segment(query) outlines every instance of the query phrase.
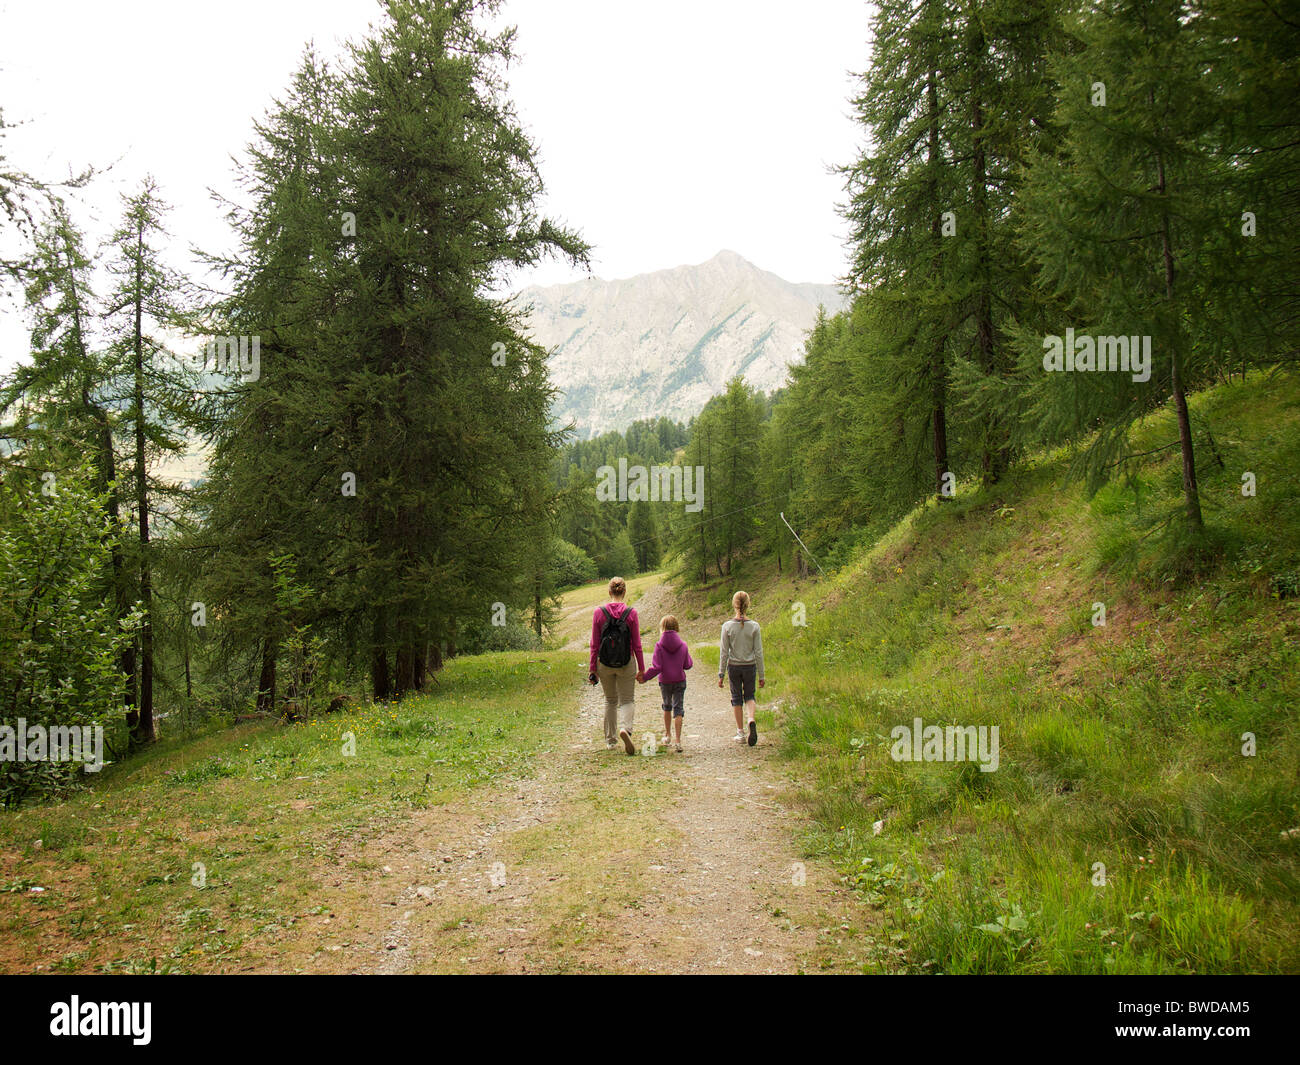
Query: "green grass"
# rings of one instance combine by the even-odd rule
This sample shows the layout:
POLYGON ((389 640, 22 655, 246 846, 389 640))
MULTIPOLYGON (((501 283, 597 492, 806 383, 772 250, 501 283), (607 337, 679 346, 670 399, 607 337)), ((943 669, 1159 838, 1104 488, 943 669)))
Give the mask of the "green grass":
POLYGON ((515 653, 452 659, 431 693, 394 704, 376 704, 290 726, 258 724, 160 744, 125 763, 111 766, 71 801, 0 814, 0 971, 14 971, 40 965, 59 971, 211 971, 232 963, 331 900, 321 877, 343 867, 364 868, 364 843, 418 809, 452 801, 508 775, 527 775, 533 754, 552 737, 562 707, 571 702, 574 683, 571 656, 515 653), (202 888, 192 883, 200 865, 207 878, 202 888))
MULTIPOLYGON (((548 645, 561 647, 570 641, 577 640, 586 643, 590 636, 592 612, 596 606, 608 601, 608 579, 567 590, 563 593, 560 617, 548 635, 548 645)), ((655 572, 626 578, 627 589, 626 598, 627 602, 634 604, 647 589, 661 582, 664 578, 663 573, 655 572)))
MULTIPOLYGON (((1300 600, 1284 595, 1300 566, 1300 381, 1281 373, 1194 396, 1206 536, 1192 539, 1180 530, 1181 476, 1175 449, 1151 457, 1136 471, 1135 486, 1112 485, 1090 500, 1062 479, 1065 455, 1030 463, 1009 484, 915 512, 851 566, 808 596, 808 628, 775 611, 764 623, 770 675, 785 698, 785 751, 810 782, 808 853, 832 855, 865 904, 886 911, 891 934, 877 943, 871 967, 890 972, 1300 972, 1300 841, 1282 834, 1300 824, 1300 600), (890 756, 890 729, 920 716, 926 724, 999 726, 1000 768, 983 774, 972 763, 896 762, 890 756), (1257 496, 1240 494, 1244 471, 1256 474, 1257 496), (1106 627, 1091 624, 1096 602, 1106 604, 1106 627), (1243 733, 1253 733, 1258 753, 1243 756, 1243 733)), ((1172 418, 1162 412, 1135 433, 1135 452, 1158 446, 1174 436, 1172 418)))
MULTIPOLYGON (((577 608, 594 609, 595 605, 603 604, 608 601, 608 580, 602 580, 566 591, 563 596, 564 609, 577 608)), ((627 589, 625 598, 629 602, 634 602, 648 588, 663 581, 663 573, 655 572, 626 578, 627 589)))
MULTIPOLYGON (((1193 540, 1166 518, 1179 505, 1180 475, 1173 452, 1163 452, 1091 500, 1062 480, 1065 454, 1027 464, 998 489, 918 509, 853 564, 819 586, 765 577, 760 563, 744 578, 764 627, 768 682, 759 707, 765 736, 779 714, 783 749, 808 790, 807 854, 830 856, 865 907, 882 910, 866 967, 884 972, 1292 972, 1300 970, 1300 843, 1300 757, 1300 489, 1292 466, 1300 454, 1300 388, 1294 375, 1279 375, 1194 396, 1193 415, 1215 435, 1199 452, 1208 536, 1193 540), (926 723, 999 727, 1000 768, 984 774, 971 764, 894 762, 889 730, 920 715, 926 723), (1241 496, 1241 473, 1255 473, 1257 496, 1241 496), (793 625, 793 602, 806 604, 808 626, 793 625), (1095 602, 1106 604, 1107 626, 1092 626, 1095 602), (1242 733, 1254 734, 1257 754, 1242 756, 1242 733)), ((520 653, 452 659, 428 695, 287 726, 256 724, 163 743, 102 773, 70 801, 0 814, 0 971, 224 972, 275 954, 277 938, 344 899, 339 874, 373 871, 366 843, 430 808, 531 770, 534 754, 553 740, 580 673, 572 653, 520 653)), ((577 801, 568 829, 538 828, 516 845, 595 853, 581 829, 604 798, 577 801)), ((629 815, 649 817, 662 787, 646 776, 649 759, 624 759, 607 770, 639 781, 629 815)), ((566 595, 574 635, 584 640, 604 582, 566 595)), ((564 887, 555 904, 576 907, 553 944, 584 941, 589 904, 564 887)), ((742 577, 683 599, 711 618, 742 577)), ((1172 420, 1162 413, 1135 434, 1134 451, 1169 440, 1172 420)), ((692 648, 701 672, 711 680, 718 654, 711 639, 692 648)), ((599 845, 633 854, 635 833, 599 845)), ((632 601, 657 574, 629 581, 632 601)))

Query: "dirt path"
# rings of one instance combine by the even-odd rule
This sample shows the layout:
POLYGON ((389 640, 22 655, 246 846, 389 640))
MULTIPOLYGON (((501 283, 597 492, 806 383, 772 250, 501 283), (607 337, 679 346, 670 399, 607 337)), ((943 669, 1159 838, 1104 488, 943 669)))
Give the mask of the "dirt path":
MULTIPOLYGON (((796 844, 799 824, 769 736, 753 748, 736 744, 728 696, 707 669, 692 674, 686 702, 685 751, 633 756, 604 748, 602 690, 583 685, 572 716, 553 749, 538 755, 535 774, 464 803, 416 813, 400 832, 374 840, 338 865, 332 910, 316 918, 265 968, 388 973, 586 971, 689 972, 792 972, 854 969, 862 914, 829 868, 803 858, 796 844)), ((635 733, 639 747, 663 730, 657 685, 639 687, 635 733)), ((672 591, 659 584, 636 604, 644 625, 653 628, 672 591)))

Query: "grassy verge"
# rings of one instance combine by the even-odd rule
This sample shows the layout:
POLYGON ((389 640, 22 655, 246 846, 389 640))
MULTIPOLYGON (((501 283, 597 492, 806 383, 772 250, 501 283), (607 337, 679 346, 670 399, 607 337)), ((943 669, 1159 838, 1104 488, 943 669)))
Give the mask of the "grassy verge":
MULTIPOLYGON (((806 628, 774 603, 764 619, 770 671, 785 694, 786 751, 812 783, 809 852, 832 855, 865 904, 887 911, 892 934, 875 945, 874 969, 921 972, 1271 972, 1300 970, 1300 839, 1286 834, 1300 825, 1300 598, 1300 493, 1293 466, 1300 449, 1300 381, 1283 374, 1205 393, 1193 405, 1198 427, 1234 426, 1201 439, 1201 482, 1209 534, 1191 541, 1165 520, 1182 488, 1175 451, 1154 454, 1127 485, 1108 488, 1090 501, 1062 480, 1065 456, 1049 456, 1000 489, 917 511, 855 564, 808 596, 806 628), (1000 768, 982 773, 974 762, 894 761, 892 729, 920 717, 926 725, 999 726, 1000 768), (1255 473, 1257 495, 1241 495, 1245 472, 1255 473)), ((1142 428, 1134 451, 1157 447, 1171 438, 1171 419, 1160 414, 1142 428)))
POLYGON ((571 656, 517 653, 456 659, 449 663, 432 692, 395 705, 377 704, 293 726, 249 725, 196 738, 168 741, 120 766, 108 766, 84 793, 64 803, 0 814, 0 972, 215 971, 234 965, 301 919, 325 910, 329 895, 322 883, 334 869, 363 862, 361 843, 417 808, 450 802, 500 778, 528 774, 533 754, 552 739, 562 708, 571 702, 574 678, 571 656))

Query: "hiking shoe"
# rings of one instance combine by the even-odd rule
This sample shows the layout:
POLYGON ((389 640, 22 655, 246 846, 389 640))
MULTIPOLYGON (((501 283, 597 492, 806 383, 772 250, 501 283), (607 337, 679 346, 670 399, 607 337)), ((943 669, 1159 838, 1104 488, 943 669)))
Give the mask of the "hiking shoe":
POLYGON ((613 750, 618 746, 618 742, 615 740, 606 740, 607 750, 613 750))
POLYGON ((619 737, 622 741, 627 755, 636 755, 636 750, 631 736, 627 729, 622 729, 619 733, 619 737))
POLYGON ((742 744, 746 742, 746 737, 744 731, 738 730, 734 738, 734 741, 742 744))
POLYGON ((750 720, 748 727, 748 745, 752 747, 757 743, 758 736, 755 720, 750 720))

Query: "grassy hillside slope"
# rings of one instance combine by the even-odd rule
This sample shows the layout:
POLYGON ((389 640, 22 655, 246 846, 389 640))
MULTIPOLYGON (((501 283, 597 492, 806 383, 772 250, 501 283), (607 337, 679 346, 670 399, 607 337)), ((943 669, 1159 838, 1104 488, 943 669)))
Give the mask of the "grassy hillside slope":
MULTIPOLYGON (((852 566, 817 588, 781 585, 756 594, 789 755, 812 778, 809 853, 831 854, 867 904, 887 911, 892 934, 875 945, 875 966, 894 972, 1216 972, 1300 970, 1300 830, 1300 756, 1300 478, 1300 379, 1281 373, 1200 394, 1193 406, 1209 543, 1191 543, 1163 518, 1179 503, 1181 484, 1176 448, 1142 458, 1130 484, 1116 483, 1089 501, 1077 486, 1064 486, 1065 454, 1047 456, 992 492, 960 491, 956 503, 920 508, 852 566), (893 761, 891 728, 921 717, 925 724, 1000 727, 1000 767, 984 773, 972 762, 893 761), (807 627, 793 625, 795 599, 806 603, 807 627), (1245 472, 1255 474, 1256 495, 1241 494, 1245 472), (1105 626, 1093 625, 1097 602, 1105 604, 1105 626)), ((1155 450, 1177 436, 1171 415, 1159 414, 1141 428, 1133 451, 1155 450)))

